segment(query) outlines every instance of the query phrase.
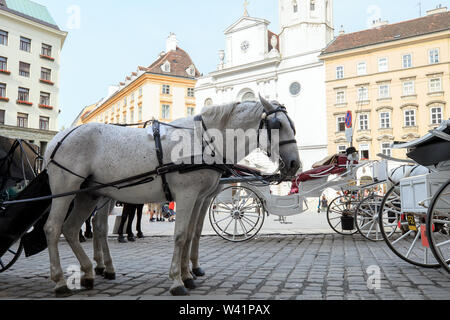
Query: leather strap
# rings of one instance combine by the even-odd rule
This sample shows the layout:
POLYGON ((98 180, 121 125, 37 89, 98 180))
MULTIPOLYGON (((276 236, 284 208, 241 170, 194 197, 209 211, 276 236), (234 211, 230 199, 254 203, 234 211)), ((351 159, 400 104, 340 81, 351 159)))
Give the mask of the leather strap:
MULTIPOLYGON (((160 124, 158 121, 154 121, 153 124, 153 134, 155 142, 155 148, 159 165, 159 169, 163 168, 164 166, 163 157, 163 153, 161 141, 160 130, 160 124)), ((161 177, 162 181, 163 189, 167 201, 171 202, 174 200, 168 183, 166 178, 166 174, 165 170, 158 170, 157 168, 158 173, 161 177)))

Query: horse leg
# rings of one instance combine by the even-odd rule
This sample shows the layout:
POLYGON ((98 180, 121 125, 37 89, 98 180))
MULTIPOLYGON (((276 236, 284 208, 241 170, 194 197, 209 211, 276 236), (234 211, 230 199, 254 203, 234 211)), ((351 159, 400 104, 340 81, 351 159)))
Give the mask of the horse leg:
MULTIPOLYGON (((62 231, 62 227, 70 205, 75 196, 71 196, 69 197, 61 198, 52 200, 52 204, 49 216, 44 228, 47 240, 50 263, 50 269, 51 279, 55 284, 55 292, 57 296, 66 296, 70 294, 70 290, 68 289, 66 281, 65 281, 61 265, 58 247, 58 242, 62 231)), ((77 231, 77 237, 78 235, 78 230, 77 231)))
POLYGON ((187 234, 187 240, 185 245, 182 250, 181 265, 181 273, 183 282, 186 288, 190 289, 194 289, 197 287, 194 281, 194 277, 190 271, 190 267, 189 260, 191 244, 194 236, 195 229, 195 225, 198 216, 203 205, 204 199, 202 198, 198 198, 195 204, 189 223, 187 234))
POLYGON ((108 217, 114 206, 115 201, 110 201, 110 203, 103 208, 98 211, 93 220, 95 249, 94 251, 95 255, 94 259, 97 264, 96 269, 96 273, 100 275, 100 272, 107 280, 114 280, 116 275, 111 256, 108 244, 108 217))
POLYGON ((63 233, 72 250, 80 263, 81 270, 84 274, 81 279, 81 285, 87 289, 92 290, 94 286, 94 276, 92 262, 86 254, 80 243, 78 235, 78 231, 92 213, 97 203, 97 200, 92 199, 92 197, 86 194, 80 194, 75 197, 74 208, 63 226, 63 233))
POLYGON ((199 248, 200 240, 204 224, 205 219, 212 200, 214 196, 218 194, 222 190, 222 186, 218 186, 214 192, 205 198, 196 221, 194 234, 191 245, 190 252, 190 258, 192 265, 192 273, 197 277, 201 277, 205 275, 204 270, 200 267, 199 260, 199 248))
POLYGON ((184 193, 177 201, 177 218, 175 222, 174 251, 169 276, 174 281, 170 291, 173 296, 185 296, 189 294, 184 285, 181 272, 182 254, 184 246, 185 247, 188 237, 188 229, 195 203, 192 199, 196 199, 197 195, 184 193))

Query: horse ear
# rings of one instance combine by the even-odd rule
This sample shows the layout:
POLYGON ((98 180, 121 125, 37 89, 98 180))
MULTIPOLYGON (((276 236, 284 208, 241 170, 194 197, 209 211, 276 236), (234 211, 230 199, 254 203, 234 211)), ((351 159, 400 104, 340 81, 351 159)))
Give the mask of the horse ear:
POLYGON ((260 101, 264 108, 266 112, 270 112, 274 110, 274 109, 273 105, 262 97, 260 93, 259 96, 260 101))

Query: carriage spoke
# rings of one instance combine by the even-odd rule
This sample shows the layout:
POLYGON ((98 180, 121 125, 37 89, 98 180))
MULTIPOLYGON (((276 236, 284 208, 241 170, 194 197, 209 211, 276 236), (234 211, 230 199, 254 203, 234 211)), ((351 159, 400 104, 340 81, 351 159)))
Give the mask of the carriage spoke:
POLYGON ((239 218, 239 220, 240 224, 244 232, 245 236, 245 238, 248 238, 248 232, 243 223, 239 218))
POLYGON ((436 244, 436 247, 440 247, 450 244, 450 240, 449 240, 442 242, 438 244, 436 244))
POLYGON ((225 235, 226 230, 227 230, 233 221, 233 218, 228 224, 224 230, 222 231, 222 235, 225 235))
POLYGON ((420 234, 418 231, 417 234, 408 251, 409 252, 407 252, 405 257, 408 258, 409 258, 409 256, 411 253, 413 249, 413 248, 415 245, 420 236, 420 234))
POLYGON ((221 222, 229 219, 232 219, 232 216, 228 216, 228 217, 222 219, 218 221, 217 221, 213 223, 217 225, 221 222))
POLYGON ((411 234, 413 231, 411 230, 409 231, 393 242, 392 241, 392 245, 396 245, 395 244, 411 234))
POLYGON ((240 209, 242 211, 248 210, 251 209, 256 209, 260 206, 257 204, 252 204, 250 205, 249 205, 240 209))

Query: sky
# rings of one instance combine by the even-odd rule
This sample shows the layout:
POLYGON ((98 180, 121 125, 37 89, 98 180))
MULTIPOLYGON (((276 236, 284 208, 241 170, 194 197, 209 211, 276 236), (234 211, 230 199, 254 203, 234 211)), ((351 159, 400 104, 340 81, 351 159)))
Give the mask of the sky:
MULTIPOLYGON (((238 20, 244 13, 244 0, 131 0, 124 1, 110 0, 33 0, 46 6, 61 29, 69 32, 61 54, 60 87, 60 108, 59 127, 69 127, 81 110, 86 106, 98 101, 107 95, 108 86, 117 84, 132 72, 136 70, 138 65, 147 66, 154 62, 160 52, 165 50, 165 41, 170 32, 176 33, 181 48, 188 52, 201 73, 206 74, 215 70, 219 60, 217 52, 225 47, 224 30, 238 20)), ((335 36, 342 26, 347 33, 367 29, 370 22, 379 18, 393 23, 416 18, 441 4, 450 8, 450 0, 334 0, 334 18, 335 36)), ((278 16, 278 0, 249 0, 248 11, 250 16, 265 19, 271 22, 269 28, 274 32, 279 33, 278 16)))

